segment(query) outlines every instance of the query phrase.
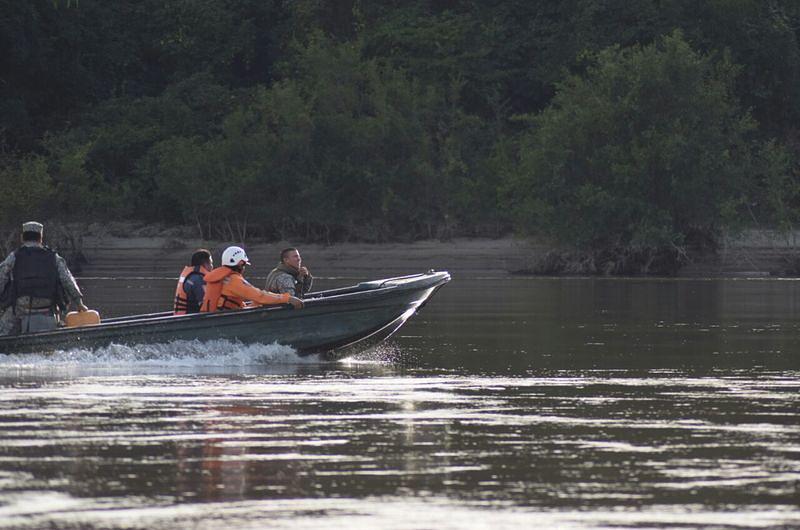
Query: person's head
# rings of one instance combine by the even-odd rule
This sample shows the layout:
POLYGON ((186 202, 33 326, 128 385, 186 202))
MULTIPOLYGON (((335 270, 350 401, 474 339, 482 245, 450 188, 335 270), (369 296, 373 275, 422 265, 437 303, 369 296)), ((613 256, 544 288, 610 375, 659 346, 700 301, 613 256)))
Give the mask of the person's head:
POLYGON ((281 262, 286 265, 299 269, 302 263, 302 259, 299 252, 297 248, 291 247, 285 249, 281 251, 281 262))
POLYGON ((213 270, 213 259, 210 251, 206 249, 197 249, 193 254, 191 258, 191 267, 204 267, 209 270, 213 270))
POLYGON ((222 265, 226 266, 235 270, 242 271, 246 265, 251 265, 244 249, 237 246, 230 246, 223 251, 221 259, 222 265))
POLYGON ((43 225, 35 221, 31 221, 23 223, 21 237, 22 242, 34 242, 41 243, 43 240, 43 225))

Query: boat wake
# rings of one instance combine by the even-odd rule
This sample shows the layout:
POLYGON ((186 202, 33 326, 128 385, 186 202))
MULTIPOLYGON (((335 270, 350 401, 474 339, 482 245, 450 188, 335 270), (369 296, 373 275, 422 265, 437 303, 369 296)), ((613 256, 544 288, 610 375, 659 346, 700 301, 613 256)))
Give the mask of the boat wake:
POLYGON ((47 365, 85 365, 104 366, 137 365, 179 367, 229 367, 259 365, 299 364, 320 363, 317 356, 299 357, 293 348, 277 344, 247 344, 226 340, 201 341, 197 340, 177 340, 167 343, 130 346, 113 344, 107 347, 94 349, 76 348, 40 354, 20 354, 0 355, 0 367, 39 367, 47 365))

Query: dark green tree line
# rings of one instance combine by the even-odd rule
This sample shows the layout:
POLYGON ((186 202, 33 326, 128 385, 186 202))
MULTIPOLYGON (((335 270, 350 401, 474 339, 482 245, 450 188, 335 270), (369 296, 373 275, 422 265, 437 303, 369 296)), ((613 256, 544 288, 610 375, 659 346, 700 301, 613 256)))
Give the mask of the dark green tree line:
POLYGON ((21 216, 46 214, 63 220, 120 218, 195 226, 202 237, 252 237, 382 241, 517 232, 547 237, 555 244, 594 254, 670 256, 701 242, 712 247, 722 230, 745 226, 793 227, 797 211, 798 95, 800 6, 788 0, 571 0, 567 1, 397 0, 322 2, 315 0, 139 0, 62 2, 5 0, 0 11, 0 182, 6 192, 0 222, 12 225, 21 216))

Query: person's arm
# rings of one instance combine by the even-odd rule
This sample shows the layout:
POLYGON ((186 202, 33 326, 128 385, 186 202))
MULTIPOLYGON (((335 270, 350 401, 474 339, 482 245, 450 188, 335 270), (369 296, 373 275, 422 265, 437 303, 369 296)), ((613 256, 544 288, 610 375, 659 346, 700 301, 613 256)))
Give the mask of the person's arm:
POLYGON ((60 283, 66 293, 69 300, 80 312, 86 311, 89 309, 82 303, 82 294, 72 274, 67 267, 65 259, 59 255, 56 255, 57 270, 60 283))
POLYGON ((302 283, 301 290, 303 295, 304 295, 310 291, 313 284, 313 276, 309 273, 307 273, 304 277, 302 283))
POLYGON ((11 275, 15 262, 15 256, 14 252, 11 252, 0 265, 0 292, 1 292, 10 279, 11 275))
POLYGON ((258 305, 273 305, 289 303, 296 309, 303 308, 303 302, 298 298, 287 293, 277 294, 261 290, 253 286, 242 277, 238 277, 229 284, 229 288, 235 296, 251 301, 258 305))
POLYGON ((277 294, 261 290, 253 286, 242 277, 238 277, 230 282, 228 287, 234 295, 245 300, 251 301, 259 305, 275 305, 290 302, 290 295, 287 293, 277 294))
POLYGON ((15 255, 12 251, 0 265, 0 310, 5 309, 6 305, 11 303, 10 296, 6 297, 6 289, 11 289, 9 284, 15 261, 15 255))

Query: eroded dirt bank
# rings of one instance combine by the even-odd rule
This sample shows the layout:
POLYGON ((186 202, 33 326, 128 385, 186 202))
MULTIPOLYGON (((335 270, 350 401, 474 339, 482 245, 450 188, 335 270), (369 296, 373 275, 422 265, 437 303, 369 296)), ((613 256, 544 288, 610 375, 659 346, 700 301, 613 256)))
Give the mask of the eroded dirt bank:
MULTIPOLYGON (((299 244, 288 242, 245 244, 253 265, 247 275, 263 278, 277 262, 280 249, 294 244, 299 247, 305 263, 316 276, 359 279, 385 277, 426 271, 430 269, 448 270, 455 276, 463 278, 507 277, 528 269, 550 249, 527 240, 508 237, 500 239, 456 239, 448 241, 431 240, 405 244, 381 244, 345 243, 328 246, 317 244, 299 244)), ((175 277, 196 247, 206 247, 213 251, 216 258, 231 241, 207 241, 164 235, 126 237, 103 235, 82 237, 81 248, 86 261, 81 263, 79 277, 175 277)), ((769 233, 753 231, 731 240, 715 254, 693 255, 689 264, 682 268, 678 275, 691 277, 796 276, 800 267, 797 246, 785 236, 778 237, 769 233)))

